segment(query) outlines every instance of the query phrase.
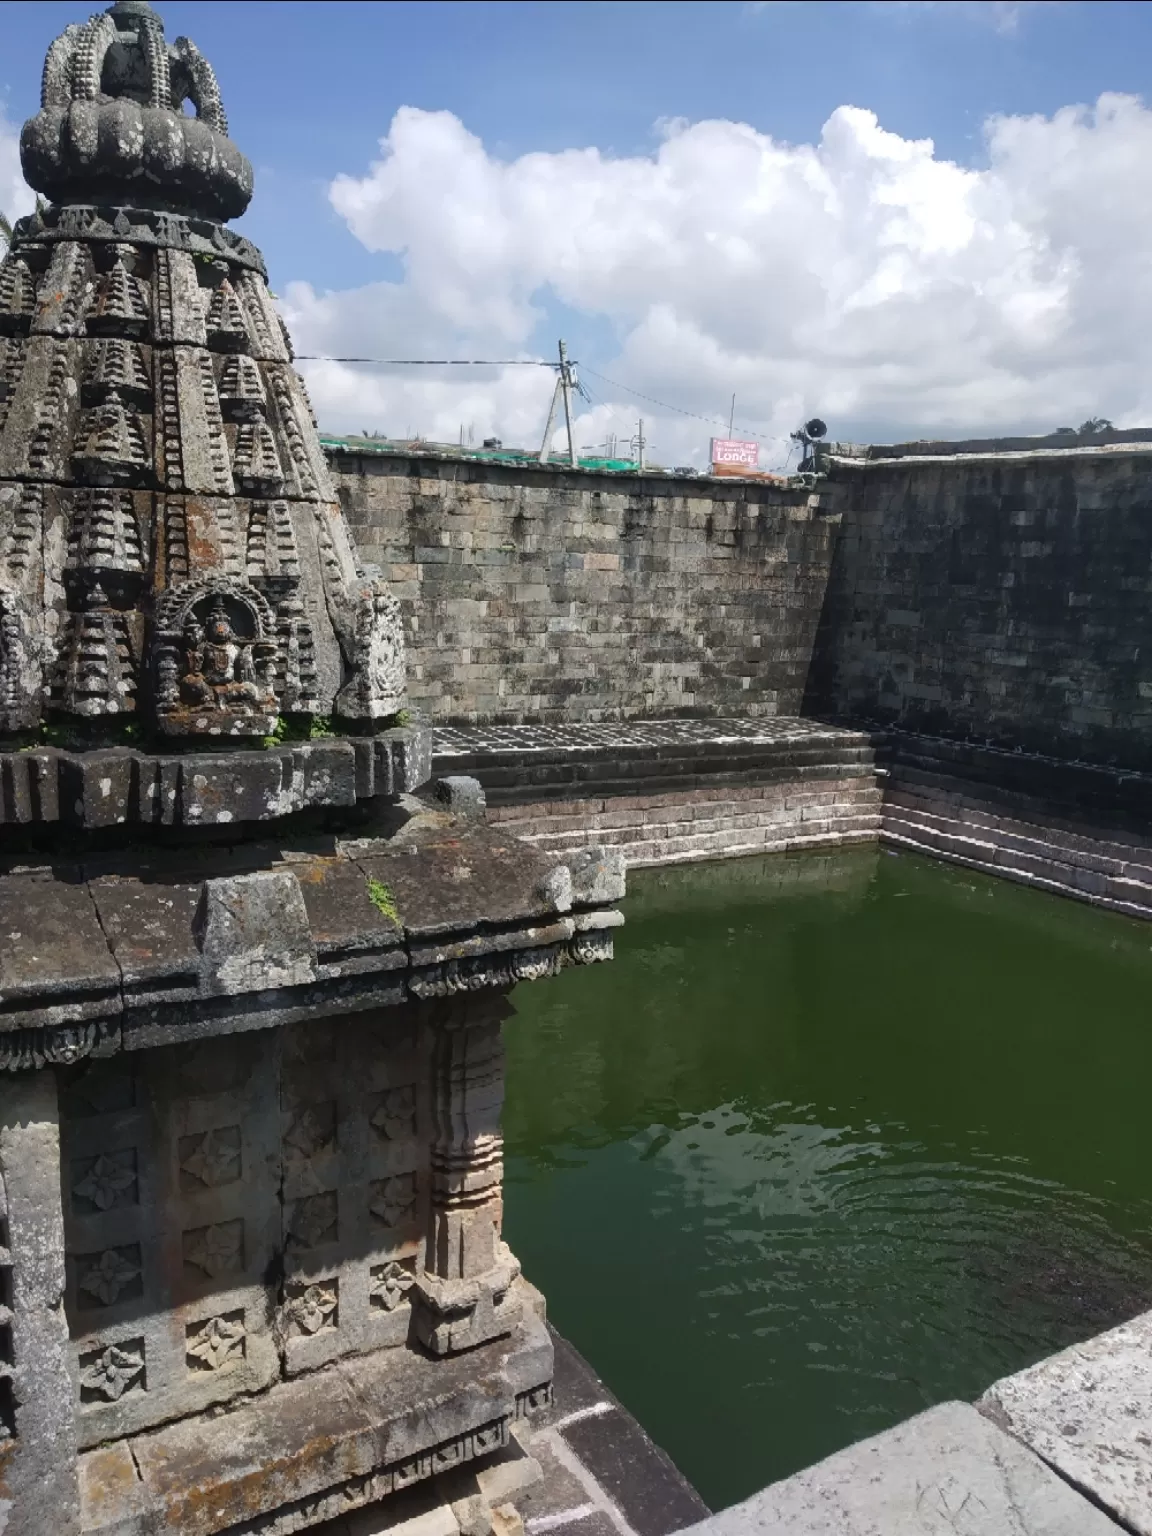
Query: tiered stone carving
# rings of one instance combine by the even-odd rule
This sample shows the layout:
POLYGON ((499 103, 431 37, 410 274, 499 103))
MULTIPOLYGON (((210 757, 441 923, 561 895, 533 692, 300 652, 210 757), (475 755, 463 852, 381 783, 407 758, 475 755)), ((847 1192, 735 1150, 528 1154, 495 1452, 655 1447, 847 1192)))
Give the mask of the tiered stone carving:
POLYGON ((0 733, 26 731, 45 718, 139 719, 165 736, 264 739, 282 716, 331 716, 352 723, 388 722, 404 704, 404 646, 398 604, 360 570, 327 470, 308 402, 267 289, 260 254, 215 221, 242 213, 252 192, 251 167, 230 140, 214 72, 189 41, 166 45, 160 20, 142 0, 120 0, 107 12, 63 33, 48 53, 40 111, 21 137, 25 175, 56 204, 20 222, 0 275, 0 733))

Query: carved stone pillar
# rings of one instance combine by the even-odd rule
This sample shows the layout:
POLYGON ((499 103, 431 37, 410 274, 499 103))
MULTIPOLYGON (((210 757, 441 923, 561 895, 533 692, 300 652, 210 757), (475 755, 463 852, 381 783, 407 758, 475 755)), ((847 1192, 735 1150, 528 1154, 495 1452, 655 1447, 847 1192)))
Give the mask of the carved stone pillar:
POLYGON ((431 1006, 425 1030, 431 1081, 430 1105, 432 1134, 430 1196, 424 1266, 414 1288, 414 1326, 421 1344, 439 1356, 467 1349, 509 1332, 520 1317, 521 1302, 513 1286, 520 1266, 501 1238, 503 1161, 500 1122, 504 1083, 504 1059, 500 1023, 511 1011, 504 994, 460 997, 431 1006))
POLYGON ((80 1525, 73 1382, 70 1375, 68 1331, 64 1313, 65 1267, 60 1185, 60 1155, 56 1083, 52 1070, 0 1079, 0 1244, 0 1282, 4 1312, 0 1335, 0 1529, 27 1536, 78 1536, 80 1525))

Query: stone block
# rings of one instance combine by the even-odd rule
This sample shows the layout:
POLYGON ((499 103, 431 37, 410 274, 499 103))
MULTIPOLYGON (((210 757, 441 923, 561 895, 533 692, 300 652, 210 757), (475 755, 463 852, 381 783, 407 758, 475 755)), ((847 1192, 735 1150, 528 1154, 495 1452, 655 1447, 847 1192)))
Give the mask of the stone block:
POLYGON ((992 1386, 976 1405, 993 1423, 1010 1432, 1137 1536, 1152 1536, 1152 1450, 1147 1429, 1152 1419, 1152 1313, 1146 1313, 1131 1322, 1064 1351, 992 1386))
POLYGON ((200 987, 205 995, 226 995, 300 985, 316 979, 316 952, 298 879, 290 870, 279 870, 205 880, 193 927, 200 953, 200 987))
POLYGON ((2 1237, 0 1268, 12 1317, 1 1347, 5 1369, 0 1390, 0 1527, 23 1536, 79 1536, 81 1525, 76 1459, 77 1438, 67 1329, 62 1304, 65 1286, 64 1238, 59 1200, 60 1146, 56 1084, 51 1071, 0 1080, 0 1190, 2 1237))
POLYGON ((64 819, 74 825, 97 828, 121 825, 136 818, 135 763, 131 753, 121 749, 61 757, 60 800, 64 819))
POLYGON ((465 775, 452 775, 436 780, 434 792, 436 801, 452 814, 467 818, 483 817, 486 809, 485 791, 478 779, 465 775))
POLYGON ((85 885, 66 880, 23 876, 0 880, 0 929, 5 937, 0 962, 0 1029, 80 1024, 88 1020, 106 1019, 120 1013, 120 974, 85 885))
POLYGON ((303 788, 301 798, 301 806, 354 806, 357 798, 357 773, 356 754, 352 743, 340 741, 316 741, 293 753, 295 764, 302 779, 303 788))
POLYGON ((385 910, 388 902, 377 893, 357 864, 343 861, 312 860, 293 862, 292 871, 299 885, 321 976, 344 976, 368 971, 377 972, 404 966, 403 932, 397 921, 385 910))
POLYGON ((179 789, 179 820, 186 826, 223 825, 259 821, 281 812, 284 769, 282 753, 234 752, 217 756, 199 754, 180 762, 179 789))
POLYGON ((941 1536, 957 1532, 973 1536, 1115 1536, 1115 1527, 1107 1516, 1045 1466, 1041 1460, 966 1404, 945 1402, 886 1432, 861 1442, 690 1528, 698 1536, 853 1536, 941 1536))
POLYGON ((592 846, 570 855, 564 860, 572 876, 572 902, 577 907, 602 904, 622 900, 626 893, 625 861, 620 849, 606 846, 592 846))
POLYGON ((361 855, 357 861, 365 874, 391 892, 401 923, 410 934, 431 936, 462 929, 471 930, 482 924, 512 923, 521 918, 555 915, 559 909, 543 886, 553 866, 542 854, 482 824, 422 825, 418 817, 378 855, 361 855))
POLYGON ((176 880, 143 882, 107 877, 94 880, 89 887, 100 925, 118 965, 128 1005, 145 1000, 155 1002, 175 1000, 198 990, 201 954, 193 936, 194 919, 202 897, 201 884, 176 880))

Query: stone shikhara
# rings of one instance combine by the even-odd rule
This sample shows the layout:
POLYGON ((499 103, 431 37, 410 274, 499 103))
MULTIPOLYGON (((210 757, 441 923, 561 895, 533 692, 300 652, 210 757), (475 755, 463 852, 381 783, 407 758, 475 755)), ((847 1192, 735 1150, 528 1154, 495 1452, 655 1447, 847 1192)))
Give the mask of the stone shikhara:
POLYGON ((292 1532, 505 1449, 514 1419, 549 1400, 553 1353, 538 1298, 502 1239, 501 1028, 512 984, 609 957, 621 868, 595 891, 552 858, 484 824, 482 794, 471 779, 434 805, 412 797, 431 775, 431 732, 405 719, 405 647, 396 595, 360 568, 258 251, 219 222, 245 210, 252 168, 232 142, 212 67, 186 38, 170 44, 145 0, 120 1, 50 45, 39 110, 21 139, 25 175, 52 202, 18 225, 0 273, 0 803, 0 1137, 0 1474, 7 1527, 24 1535, 292 1532), (12 859, 30 835, 48 862, 12 859))
POLYGON ((252 168, 231 140, 212 68, 186 38, 169 47, 151 10, 122 4, 63 34, 51 48, 40 111, 23 132, 24 171, 54 206, 19 222, 0 277, 0 728, 33 730, 43 719, 142 724, 163 740, 260 739, 274 732, 281 716, 356 722, 387 720, 403 707, 406 668, 398 604, 385 587, 362 573, 335 495, 309 406, 255 252, 235 249, 216 220, 243 212, 252 194, 252 168))

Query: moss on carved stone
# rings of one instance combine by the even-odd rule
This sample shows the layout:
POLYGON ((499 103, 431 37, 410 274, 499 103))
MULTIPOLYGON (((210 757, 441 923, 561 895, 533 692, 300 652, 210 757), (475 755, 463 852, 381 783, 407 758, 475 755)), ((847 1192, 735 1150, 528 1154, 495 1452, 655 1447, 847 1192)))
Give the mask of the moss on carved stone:
POLYGON ((370 877, 367 881, 367 888, 370 901, 382 914, 397 924, 401 921, 394 894, 386 883, 370 877))

